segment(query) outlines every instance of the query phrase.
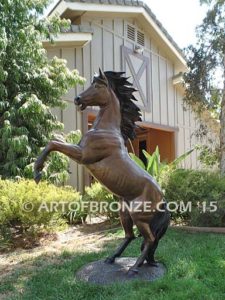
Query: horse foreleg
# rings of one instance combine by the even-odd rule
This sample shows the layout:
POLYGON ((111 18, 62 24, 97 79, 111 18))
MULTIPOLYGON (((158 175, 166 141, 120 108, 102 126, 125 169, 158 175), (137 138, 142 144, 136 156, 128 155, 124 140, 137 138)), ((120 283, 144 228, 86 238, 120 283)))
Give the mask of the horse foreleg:
POLYGON ((112 263, 114 262, 116 257, 120 257, 131 241, 135 238, 133 230, 133 221, 130 215, 128 210, 124 208, 120 210, 120 218, 121 224, 125 232, 125 237, 123 241, 119 247, 118 247, 113 255, 107 258, 106 258, 105 262, 108 263, 112 263))
POLYGON ((82 150, 80 146, 53 140, 49 142, 36 161, 34 167, 34 178, 37 184, 40 181, 41 177, 41 172, 44 166, 44 162, 46 161, 48 155, 53 151, 57 151, 62 153, 69 157, 78 163, 82 163, 82 150))

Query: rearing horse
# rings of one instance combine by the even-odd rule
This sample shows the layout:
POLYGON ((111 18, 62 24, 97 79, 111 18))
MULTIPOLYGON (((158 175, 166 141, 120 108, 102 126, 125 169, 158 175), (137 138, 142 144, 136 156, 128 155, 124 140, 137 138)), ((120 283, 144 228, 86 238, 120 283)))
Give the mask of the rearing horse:
POLYGON ((75 103, 82 111, 88 106, 98 106, 100 109, 91 129, 84 135, 79 143, 75 145, 53 140, 49 142, 35 163, 35 179, 38 184, 41 177, 41 172, 48 154, 52 151, 58 151, 66 155, 78 163, 84 165, 95 178, 114 194, 120 198, 121 204, 124 201, 128 204, 132 205, 132 209, 128 209, 127 205, 121 206, 120 215, 120 220, 125 232, 125 238, 120 246, 111 257, 106 258, 106 263, 113 263, 116 257, 119 257, 131 241, 135 238, 133 230, 134 223, 144 239, 141 248, 142 253, 134 265, 130 268, 128 273, 132 275, 138 272, 138 268, 143 264, 146 259, 148 264, 154 264, 154 253, 158 245, 159 240, 166 231, 169 224, 170 217, 166 207, 166 203, 163 198, 163 194, 158 184, 147 172, 142 169, 131 159, 125 146, 125 143, 128 138, 134 139, 135 135, 135 122, 141 120, 140 115, 140 109, 136 106, 132 100, 136 100, 133 94, 135 90, 123 75, 123 72, 103 72, 99 69, 99 76, 95 76, 90 87, 75 98, 75 103), (146 209, 147 206, 152 209, 146 209))

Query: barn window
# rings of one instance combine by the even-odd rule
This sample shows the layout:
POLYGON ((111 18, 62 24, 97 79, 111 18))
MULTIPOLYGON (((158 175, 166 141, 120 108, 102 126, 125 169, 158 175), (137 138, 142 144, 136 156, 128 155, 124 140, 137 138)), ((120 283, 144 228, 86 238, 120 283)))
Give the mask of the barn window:
POLYGON ((135 41, 135 27, 131 26, 132 25, 127 24, 127 35, 128 39, 129 39, 133 41, 135 41))
POLYGON ((139 30, 134 26, 130 24, 127 24, 126 28, 127 38, 132 41, 142 46, 146 45, 145 44, 145 38, 144 33, 139 30))
POLYGON ((144 46, 145 43, 144 38, 144 33, 143 33, 138 30, 137 33, 137 43, 140 45, 144 46))

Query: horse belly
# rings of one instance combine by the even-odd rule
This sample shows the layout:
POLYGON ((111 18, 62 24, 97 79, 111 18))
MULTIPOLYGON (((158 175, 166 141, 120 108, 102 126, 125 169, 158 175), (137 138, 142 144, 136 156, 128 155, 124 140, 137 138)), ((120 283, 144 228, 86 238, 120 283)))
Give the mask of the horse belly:
POLYGON ((87 166, 92 175, 103 185, 111 192, 117 196, 129 198, 133 199, 141 195, 143 191, 146 181, 145 174, 142 174, 142 170, 132 164, 132 166, 130 165, 130 161, 124 161, 120 159, 114 159, 110 158, 99 162, 92 165, 87 166))

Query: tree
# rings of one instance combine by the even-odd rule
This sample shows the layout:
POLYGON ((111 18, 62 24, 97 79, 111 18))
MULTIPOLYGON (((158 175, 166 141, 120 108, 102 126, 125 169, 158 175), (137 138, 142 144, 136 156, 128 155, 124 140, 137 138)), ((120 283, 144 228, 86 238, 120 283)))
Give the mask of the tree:
POLYGON ((201 4, 207 4, 209 7, 207 14, 202 23, 196 30, 198 42, 196 46, 189 46, 187 50, 188 65, 190 72, 185 75, 186 91, 186 95, 185 100, 200 113, 202 109, 207 109, 219 116, 221 129, 220 132, 220 169, 222 174, 225 174, 225 0, 200 0, 201 4), (219 75, 223 80, 222 85, 217 84, 219 75))
MULTIPOLYGON (((55 131, 62 130, 63 126, 56 118, 50 110, 55 107, 64 108, 65 105, 60 97, 66 93, 68 89, 78 83, 82 84, 84 81, 76 70, 70 71, 66 66, 66 61, 55 57, 49 61, 42 45, 42 40, 47 39, 53 40, 62 27, 70 26, 68 22, 55 17, 50 20, 41 18, 44 10, 47 7, 49 0, 4 0, 0 2, 0 176, 7 177, 22 176, 26 175, 26 169, 36 158, 39 153, 41 148, 45 146, 47 142, 55 131)), ((61 162, 62 166, 66 166, 65 161, 58 157, 61 162)))

